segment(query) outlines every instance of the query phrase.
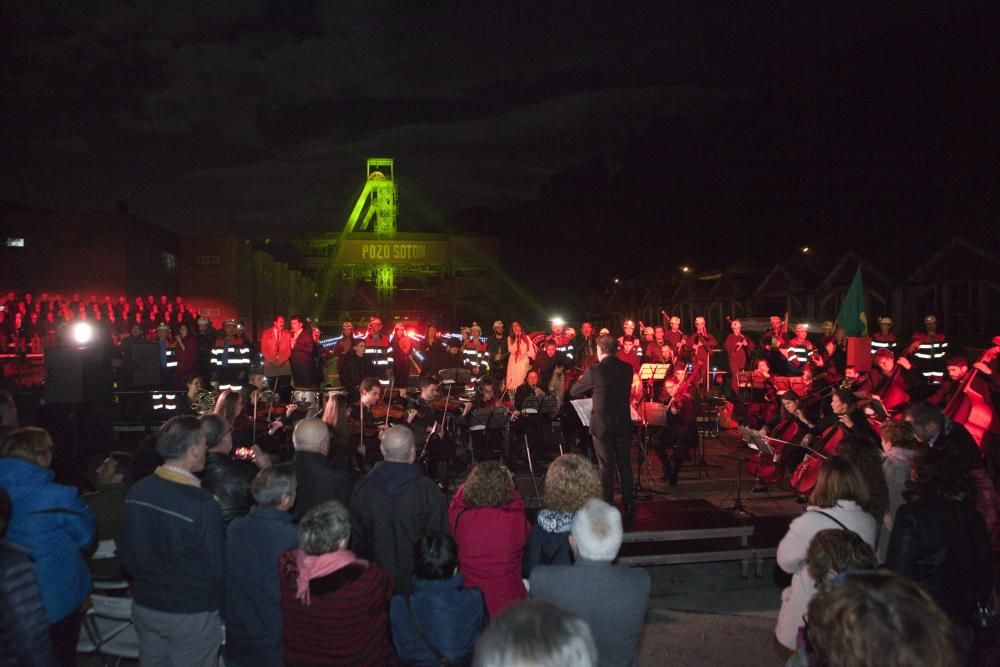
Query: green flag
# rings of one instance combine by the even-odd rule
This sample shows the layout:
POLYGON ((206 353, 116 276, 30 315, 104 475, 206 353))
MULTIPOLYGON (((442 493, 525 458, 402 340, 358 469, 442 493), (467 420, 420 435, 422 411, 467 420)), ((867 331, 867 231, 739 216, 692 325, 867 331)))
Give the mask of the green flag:
POLYGON ((865 300, 861 270, 859 266, 842 303, 837 318, 837 324, 849 337, 866 336, 868 331, 868 326, 865 305, 865 300))

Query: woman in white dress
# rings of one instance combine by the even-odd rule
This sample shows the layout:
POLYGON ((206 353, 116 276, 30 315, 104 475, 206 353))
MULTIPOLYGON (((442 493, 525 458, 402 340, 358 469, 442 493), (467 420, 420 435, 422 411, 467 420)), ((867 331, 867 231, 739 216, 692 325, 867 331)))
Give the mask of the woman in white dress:
POLYGON ((511 325, 510 333, 508 337, 508 350, 509 354, 505 389, 512 394, 522 384, 537 354, 537 347, 524 332, 522 325, 515 320, 511 325))

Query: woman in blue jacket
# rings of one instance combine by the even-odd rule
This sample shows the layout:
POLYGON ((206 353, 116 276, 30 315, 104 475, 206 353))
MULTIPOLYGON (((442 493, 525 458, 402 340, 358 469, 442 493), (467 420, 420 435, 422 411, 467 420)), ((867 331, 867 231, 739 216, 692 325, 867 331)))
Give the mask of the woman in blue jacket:
POLYGON ((43 429, 27 427, 17 430, 10 434, 0 447, 0 485, 12 499, 13 511, 5 539, 30 551, 34 560, 34 569, 48 621, 55 651, 62 665, 75 664, 75 652, 82 616, 78 609, 91 592, 91 577, 81 550, 93 543, 96 533, 95 518, 75 488, 54 483, 54 473, 50 469, 53 444, 49 434, 43 429))

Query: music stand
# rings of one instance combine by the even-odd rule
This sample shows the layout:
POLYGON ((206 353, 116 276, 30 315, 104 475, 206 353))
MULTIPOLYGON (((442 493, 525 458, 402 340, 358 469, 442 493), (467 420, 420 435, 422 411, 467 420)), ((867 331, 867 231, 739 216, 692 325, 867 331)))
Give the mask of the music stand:
MULTIPOLYGON (((502 430, 506 427, 508 412, 501 408, 480 408, 472 411, 469 416, 470 420, 468 429, 469 441, 469 449, 471 460, 476 463, 476 452, 474 440, 475 433, 482 433, 487 446, 489 442, 488 432, 502 430)), ((500 455, 503 456, 503 448, 501 447, 500 455)))
POLYGON ((464 368, 451 368, 438 371, 438 375, 441 379, 443 383, 453 383, 465 385, 471 381, 472 375, 471 370, 464 368))

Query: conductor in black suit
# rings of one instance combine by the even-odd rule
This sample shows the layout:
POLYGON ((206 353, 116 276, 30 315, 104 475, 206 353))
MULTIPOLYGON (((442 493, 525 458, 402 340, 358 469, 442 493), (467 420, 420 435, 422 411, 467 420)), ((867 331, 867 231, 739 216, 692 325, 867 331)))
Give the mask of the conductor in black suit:
POLYGON ((633 374, 632 366, 616 357, 617 341, 611 336, 606 334, 599 337, 596 342, 597 363, 586 370, 581 378, 571 387, 570 394, 577 399, 592 391, 593 405, 590 427, 598 460, 605 500, 609 503, 613 502, 614 486, 614 467, 618 470, 622 485, 622 496, 626 512, 632 512, 634 505, 632 472, 630 456, 631 435, 633 426, 629 401, 633 374))

